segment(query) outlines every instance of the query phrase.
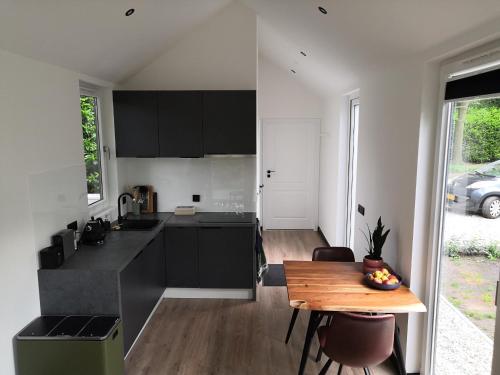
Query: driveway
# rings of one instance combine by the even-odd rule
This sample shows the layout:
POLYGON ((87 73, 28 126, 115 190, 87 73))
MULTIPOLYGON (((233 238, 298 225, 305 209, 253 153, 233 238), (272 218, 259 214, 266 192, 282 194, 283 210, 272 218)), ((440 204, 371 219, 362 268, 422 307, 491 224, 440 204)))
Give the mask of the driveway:
POLYGON ((447 209, 445 219, 445 225, 444 236, 445 240, 454 239, 465 241, 476 240, 482 243, 490 243, 496 241, 500 244, 500 218, 496 219, 487 219, 479 215, 473 214, 473 215, 455 212, 447 209))

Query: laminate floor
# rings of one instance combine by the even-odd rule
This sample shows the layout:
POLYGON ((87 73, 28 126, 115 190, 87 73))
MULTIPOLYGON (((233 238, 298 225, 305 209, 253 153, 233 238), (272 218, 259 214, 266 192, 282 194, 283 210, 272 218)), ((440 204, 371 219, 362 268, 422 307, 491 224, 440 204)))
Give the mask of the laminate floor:
MULTIPOLYGON (((307 323, 308 314, 300 312, 289 344, 285 345, 284 341, 292 310, 288 305, 286 287, 259 287, 257 302, 238 300, 200 299, 166 299, 161 302, 152 318, 126 360, 126 375, 248 375, 253 374, 272 375, 297 374, 307 323)), ((265 231, 264 236, 264 244, 269 263, 280 263, 285 259, 310 260, 313 247, 324 245, 316 231, 265 231)), ((315 363, 313 359, 318 348, 316 338, 311 348, 311 354, 306 369, 306 374, 318 374, 326 360, 324 356, 321 364, 315 363)), ((390 367, 384 364, 372 370, 373 375, 386 375, 394 373, 390 367)), ((364 372, 359 369, 344 368, 343 375, 360 375, 364 372)), ((337 374, 337 365, 333 364, 327 374, 337 374)))

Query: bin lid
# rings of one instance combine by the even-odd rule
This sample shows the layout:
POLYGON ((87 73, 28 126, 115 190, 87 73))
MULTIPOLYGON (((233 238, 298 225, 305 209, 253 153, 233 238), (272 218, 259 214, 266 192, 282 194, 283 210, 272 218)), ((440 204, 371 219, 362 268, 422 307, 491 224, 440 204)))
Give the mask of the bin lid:
POLYGON ((115 316, 99 316, 93 318, 78 335, 78 337, 100 339, 104 339, 108 336, 119 321, 119 317, 115 316))
POLYGON ((24 328, 17 336, 20 337, 37 337, 44 336, 48 335, 50 331, 60 323, 66 316, 46 316, 41 316, 32 321, 29 325, 24 328))
POLYGON ((48 334, 49 337, 60 336, 76 336, 86 325, 92 318, 92 316, 68 316, 59 324, 48 334))

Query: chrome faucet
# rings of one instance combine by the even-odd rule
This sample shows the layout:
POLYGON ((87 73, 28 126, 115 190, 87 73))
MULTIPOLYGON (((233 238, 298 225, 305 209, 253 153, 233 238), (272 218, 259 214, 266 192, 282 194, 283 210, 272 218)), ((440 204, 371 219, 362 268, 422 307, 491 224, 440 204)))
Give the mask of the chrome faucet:
MULTIPOLYGON (((121 224, 124 218, 121 215, 121 201, 122 197, 130 196, 129 197, 133 199, 135 198, 129 193, 122 193, 118 198, 118 223, 121 224)), ((125 201, 126 203, 126 200, 125 201)))

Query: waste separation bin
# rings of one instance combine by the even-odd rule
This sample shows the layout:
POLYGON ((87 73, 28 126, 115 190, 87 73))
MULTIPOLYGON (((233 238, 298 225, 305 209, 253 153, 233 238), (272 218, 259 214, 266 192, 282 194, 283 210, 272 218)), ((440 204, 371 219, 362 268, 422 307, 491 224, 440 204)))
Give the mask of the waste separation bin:
POLYGON ((121 320, 115 316, 42 316, 37 318, 15 336, 15 356, 17 375, 124 375, 123 337, 121 320))

